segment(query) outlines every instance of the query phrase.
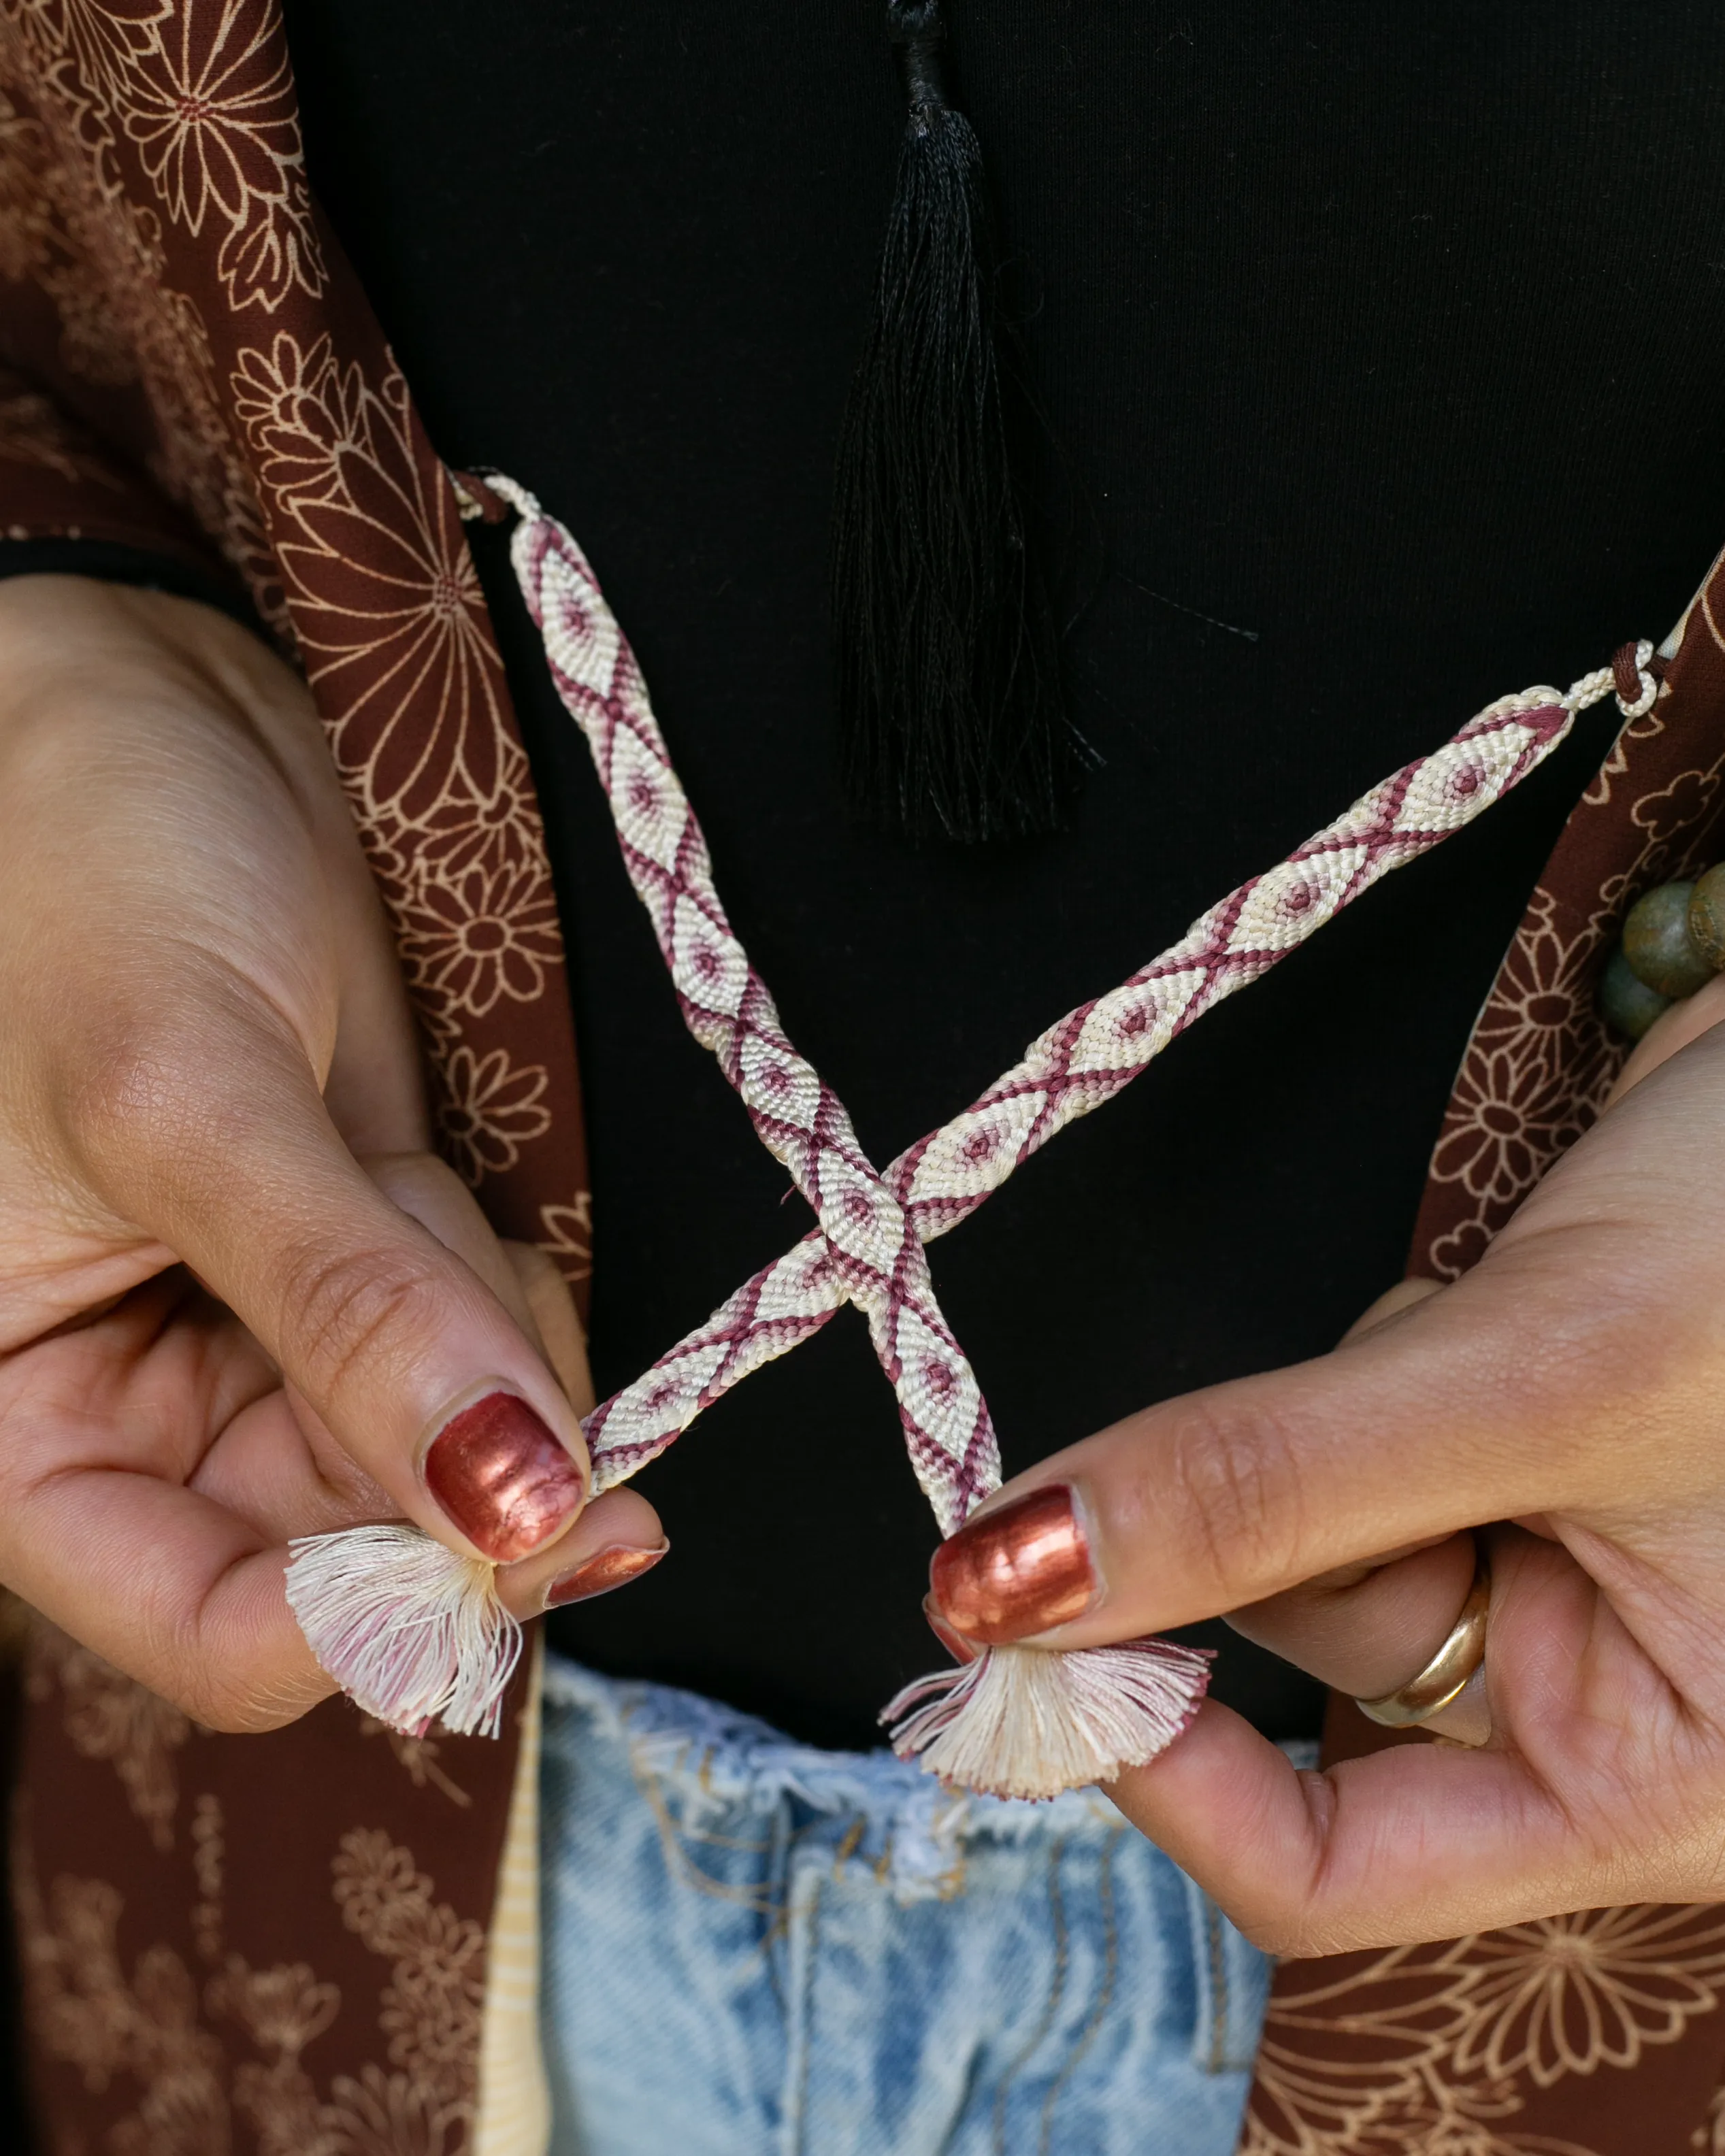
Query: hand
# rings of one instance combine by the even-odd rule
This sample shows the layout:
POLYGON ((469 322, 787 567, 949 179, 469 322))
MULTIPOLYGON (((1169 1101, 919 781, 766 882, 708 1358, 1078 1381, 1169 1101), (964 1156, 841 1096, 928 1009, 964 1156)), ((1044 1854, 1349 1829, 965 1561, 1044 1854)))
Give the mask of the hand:
POLYGON ((459 1182, 429 1157, 416 1042, 376 892, 304 685, 253 636, 207 607, 65 577, 0 582, 0 1580, 96 1651, 213 1727, 250 1729, 287 1721, 330 1691, 286 1607, 282 1581, 290 1536, 404 1516, 451 1546, 509 1561, 499 1584, 518 1615, 540 1608, 548 1584, 604 1547, 656 1548, 660 1527, 643 1499, 619 1491, 585 1511, 586 1455, 568 1391, 587 1387, 580 1335, 562 1284, 541 1254, 500 1245, 459 1182))
POLYGON ((1455 1936, 1581 1907, 1725 1896, 1725 978, 1650 1031, 1604 1117, 1544 1180, 1469 1275, 1447 1288, 1407 1283, 1326 1358, 1167 1402, 1049 1459, 1007 1487, 935 1559, 934 1608, 971 1637, 1074 1645, 1120 1640, 1230 1611, 1236 1626, 1357 1697, 1406 1684, 1448 1634, 1473 1578, 1476 1527, 1492 1576, 1485 1683, 1492 1735, 1483 1750, 1420 1741, 1315 1773, 1300 1773, 1235 1714, 1212 1702, 1161 1760, 1120 1778, 1113 1799, 1264 1947, 1291 1956, 1455 1936))

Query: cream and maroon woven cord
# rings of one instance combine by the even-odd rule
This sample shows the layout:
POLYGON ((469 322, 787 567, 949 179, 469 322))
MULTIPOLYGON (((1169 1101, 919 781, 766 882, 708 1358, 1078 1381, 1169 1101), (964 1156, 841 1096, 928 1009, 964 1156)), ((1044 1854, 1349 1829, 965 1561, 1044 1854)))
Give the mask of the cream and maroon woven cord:
MULTIPOLYGON (((820 1248, 814 1263, 837 1293, 865 1314, 877 1358, 895 1389, 909 1455, 945 1534, 1000 1481, 995 1433, 974 1374, 939 1309, 922 1241, 904 1207, 865 1156, 844 1105, 786 1037, 772 998, 728 921, 717 894, 704 834, 674 770, 635 660, 574 539, 515 483, 497 477, 487 483, 520 511, 511 556, 561 699, 585 735, 609 803, 629 878, 649 915, 688 1026, 741 1096, 757 1134, 817 1214, 820 1248)), ((652 1455, 624 1464, 607 1447, 603 1479, 614 1483, 652 1455)), ((602 1442, 608 1410, 589 1420, 589 1445, 602 1442)))
MULTIPOLYGON (((758 1134, 815 1211, 816 1226, 630 1385, 598 1407, 584 1424, 598 1491, 628 1480, 742 1376, 809 1337, 847 1301, 860 1308, 896 1399, 911 1460, 945 1535, 1000 1483, 998 1446, 978 1381, 939 1308, 922 1245, 960 1222, 1065 1125, 1112 1097, 1204 1011, 1265 973, 1378 879, 1464 828, 1536 767, 1564 738, 1577 713, 1614 691, 1630 716, 1648 709, 1659 691, 1646 641, 1563 691, 1536 687, 1491 704, 1434 753, 1403 767, 1270 871, 1244 884, 1121 987, 1067 1014, 970 1106, 877 1173, 861 1148, 844 1106, 786 1036, 771 997, 723 912, 701 826, 677 779, 634 657, 574 538, 514 481, 488 475, 483 487, 518 512, 511 557, 561 699, 588 742, 634 886, 649 911, 688 1025, 740 1094, 758 1134)), ((950 1779, 1004 1794, 1040 1794, 1153 1756, 1194 1712, 1205 1679, 1202 1659, 1168 1643, 1147 1641, 1063 1655, 1006 1649, 911 1687, 893 1707, 906 1715, 895 1740, 950 1779)), ((348 1535, 297 1543, 289 1590, 321 1659, 375 1714, 419 1725, 444 1695, 460 1698, 465 1726, 483 1726, 471 1681, 455 1665, 382 1697, 382 1641, 362 1650, 368 1623, 390 1628, 384 1563, 348 1535)), ((501 1667, 508 1625, 492 1597, 486 1650, 501 1667)))
MULTIPOLYGON (((848 1301, 865 1309, 881 1363, 894 1383, 912 1459, 946 1534, 998 1483, 998 1457, 985 1404, 936 1303, 920 1246, 957 1225, 1058 1131, 1112 1097, 1204 1011, 1262 975, 1382 876, 1430 850, 1502 797, 1561 742, 1577 713, 1613 690, 1612 668, 1596 670, 1565 692, 1541 686, 1501 699, 1470 720, 1442 748, 1401 768, 1270 871, 1242 885, 1122 986, 1058 1020, 970 1106, 876 1173, 862 1153, 843 1106, 784 1037, 773 1004, 719 906, 704 838, 672 767, 638 670, 578 545, 522 488, 495 477, 486 484, 521 511, 511 558, 562 701, 589 742, 634 886, 648 907, 691 1031, 716 1053, 763 1138, 815 1207, 819 1224, 632 1383, 598 1407, 584 1424, 599 1491, 628 1480, 742 1378, 819 1330, 848 1301)), ((1646 694, 1655 693, 1647 644, 1635 651, 1646 694)))

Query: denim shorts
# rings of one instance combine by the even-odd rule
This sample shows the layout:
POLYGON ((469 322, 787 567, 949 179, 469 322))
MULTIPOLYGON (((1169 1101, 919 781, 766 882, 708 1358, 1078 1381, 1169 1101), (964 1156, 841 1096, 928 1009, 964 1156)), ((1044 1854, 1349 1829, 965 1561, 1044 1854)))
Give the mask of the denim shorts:
POLYGON ((603 1678, 552 1655, 547 1659, 542 1795, 543 2020, 559 2156, 1232 2156, 1266 1998, 1271 1965, 1175 1866, 1091 1790, 1040 1804, 954 1796, 889 1753, 830 1753, 795 1744, 761 1722, 686 1692, 603 1678))

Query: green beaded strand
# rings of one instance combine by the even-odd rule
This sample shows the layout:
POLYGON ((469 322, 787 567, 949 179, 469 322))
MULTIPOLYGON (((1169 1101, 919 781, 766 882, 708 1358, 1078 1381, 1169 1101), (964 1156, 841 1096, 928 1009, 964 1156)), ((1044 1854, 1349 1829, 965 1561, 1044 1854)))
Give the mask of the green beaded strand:
POLYGON ((1613 952, 1605 967, 1599 983, 1599 996, 1601 1012, 1609 1024, 1632 1040, 1638 1040, 1671 1004, 1672 999, 1648 987, 1637 975, 1620 947, 1613 952))
POLYGON ((1693 881, 1673 881, 1645 893, 1625 917, 1621 942, 1603 970, 1599 992, 1600 1009, 1609 1024, 1633 1040, 1638 1040, 1671 1003, 1692 995, 1725 967, 1725 863, 1721 863, 1693 881))
POLYGON ((1623 925, 1622 952, 1641 982, 1671 1000, 1686 998, 1707 983, 1714 969, 1691 937, 1688 922, 1690 903, 1695 887, 1690 881, 1668 883, 1645 894, 1632 908, 1623 925))
POLYGON ((1707 963, 1716 971, 1725 968, 1725 862, 1709 870, 1696 881, 1688 911, 1687 925, 1692 939, 1707 963))

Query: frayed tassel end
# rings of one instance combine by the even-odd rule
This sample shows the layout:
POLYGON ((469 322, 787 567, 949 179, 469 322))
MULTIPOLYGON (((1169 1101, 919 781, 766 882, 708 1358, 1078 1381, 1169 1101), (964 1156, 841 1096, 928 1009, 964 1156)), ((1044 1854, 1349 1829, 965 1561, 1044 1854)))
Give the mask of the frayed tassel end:
POLYGON ((521 1628, 496 1599, 493 1565, 460 1555, 409 1525, 361 1527, 292 1542, 285 1584, 288 1601, 318 1663, 365 1712, 398 1731, 420 1737, 436 1722, 453 1734, 498 1735, 501 1700, 522 1648, 521 1628))
POLYGON ((1153 1760, 1189 1726, 1209 1686, 1210 1654, 1147 1638, 1120 1645, 1061 1651, 1011 1646, 985 1649, 972 1663, 920 1679, 903 1690, 880 1715, 898 1758, 915 1759, 948 1786, 1004 1798, 1044 1799, 1070 1789, 1108 1781, 1123 1769, 1153 1760))

